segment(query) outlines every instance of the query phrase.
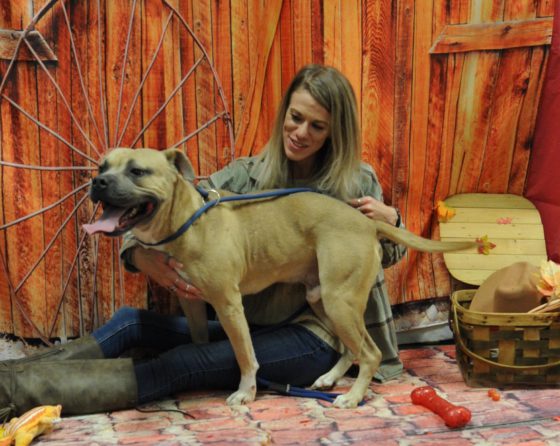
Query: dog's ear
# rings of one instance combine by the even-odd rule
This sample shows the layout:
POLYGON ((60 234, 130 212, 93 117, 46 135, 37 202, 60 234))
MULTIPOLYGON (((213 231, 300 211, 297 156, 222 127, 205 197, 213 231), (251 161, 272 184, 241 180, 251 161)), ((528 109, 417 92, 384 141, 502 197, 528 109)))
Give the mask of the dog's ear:
POLYGON ((164 153, 169 162, 180 172, 185 179, 192 181, 195 179, 195 173, 191 163, 186 155, 181 150, 175 149, 166 149, 164 153))

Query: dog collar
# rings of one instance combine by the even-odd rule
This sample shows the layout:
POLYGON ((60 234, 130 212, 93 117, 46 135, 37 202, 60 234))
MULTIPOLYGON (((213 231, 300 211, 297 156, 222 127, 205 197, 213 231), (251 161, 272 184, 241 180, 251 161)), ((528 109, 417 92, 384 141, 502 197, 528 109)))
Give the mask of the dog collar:
POLYGON ((142 245, 149 246, 160 246, 172 242, 185 233, 195 221, 207 211, 221 202, 249 200, 271 198, 275 198, 302 192, 315 192, 310 188, 295 188, 277 189, 260 193, 236 195, 221 197, 217 191, 213 189, 208 191, 197 185, 196 188, 205 201, 204 205, 200 208, 174 233, 160 241, 152 243, 147 243, 137 239, 142 245), (206 201, 213 192, 217 194, 217 198, 210 201, 206 201))

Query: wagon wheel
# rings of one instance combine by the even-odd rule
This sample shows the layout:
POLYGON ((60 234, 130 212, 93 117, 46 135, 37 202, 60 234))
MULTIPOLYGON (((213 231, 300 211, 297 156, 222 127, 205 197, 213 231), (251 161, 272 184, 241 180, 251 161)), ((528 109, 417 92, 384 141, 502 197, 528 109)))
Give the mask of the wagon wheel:
POLYGON ((0 332, 10 332, 26 337, 38 337, 46 342, 54 336, 65 338, 88 332, 109 318, 114 310, 124 304, 142 305, 145 298, 145 281, 126 280, 118 256, 120 240, 86 235, 81 226, 95 219, 99 209, 88 200, 88 185, 104 153, 112 147, 178 148, 186 152, 199 173, 207 174, 233 157, 233 136, 226 100, 210 56, 185 18, 185 13, 166 0, 131 0, 115 2, 108 0, 48 0, 21 32, 14 32, 14 52, 10 60, 0 62, 0 185, 0 332))

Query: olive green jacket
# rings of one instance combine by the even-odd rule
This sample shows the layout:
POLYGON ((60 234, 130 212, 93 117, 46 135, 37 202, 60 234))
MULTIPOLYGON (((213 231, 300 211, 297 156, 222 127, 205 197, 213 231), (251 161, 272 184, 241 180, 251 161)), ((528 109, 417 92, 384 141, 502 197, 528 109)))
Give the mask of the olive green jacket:
MULTIPOLYGON (((307 306, 304 286, 299 284, 276 284, 256 294, 245 296, 243 302, 247 319, 251 325, 267 326, 289 322, 301 324, 341 353, 343 347, 338 339, 314 314, 307 306)), ((382 362, 375 378, 384 381, 399 375, 403 369, 398 354, 398 349, 391 308, 384 280, 383 270, 381 270, 371 291, 365 315, 366 326, 370 334, 382 353, 382 362)), ((256 157, 237 159, 221 170, 213 174, 200 185, 210 188, 223 189, 240 194, 252 192, 257 189, 257 179, 261 166, 256 157)), ((381 188, 375 173, 369 165, 362 163, 361 172, 362 195, 369 195, 379 200, 383 200, 381 188)), ((383 250, 382 265, 387 267, 397 262, 405 253, 404 247, 384 239, 381 244, 383 250)), ((125 251, 138 243, 129 236, 125 236, 121 254, 126 261, 125 251)), ((125 261, 126 268, 134 272, 134 267, 125 261)))

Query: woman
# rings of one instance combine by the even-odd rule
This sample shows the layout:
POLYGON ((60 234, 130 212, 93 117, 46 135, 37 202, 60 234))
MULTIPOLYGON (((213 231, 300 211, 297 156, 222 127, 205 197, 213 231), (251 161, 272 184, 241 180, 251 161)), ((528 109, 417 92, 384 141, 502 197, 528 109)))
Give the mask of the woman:
MULTIPOLYGON (((65 414, 88 413, 132 407, 188 389, 214 388, 235 389, 239 381, 239 369, 229 342, 217 321, 209 322, 210 343, 202 345, 193 345, 185 318, 158 314, 144 310, 121 308, 108 323, 89 336, 23 360, 0 362, 0 407, 10 406, 16 414, 40 404, 61 403, 65 414), (138 362, 118 356, 134 347, 144 347, 156 349, 159 356, 138 362)), ((239 159, 210 177, 206 186, 241 193, 280 187, 307 186, 347 202, 370 218, 402 226, 398 210, 383 203, 380 185, 372 168, 360 162, 361 146, 355 96, 347 79, 337 69, 310 64, 297 73, 283 99, 270 140, 260 156, 239 159)), ((244 303, 247 318, 252 327, 252 338, 259 365, 259 377, 275 382, 306 386, 331 369, 340 356, 342 345, 307 307, 303 285, 276 284, 255 296, 245 296, 244 303)), ((399 374, 403 370, 398 354, 390 307, 381 271, 371 292, 366 313, 366 326, 382 353, 382 363, 375 378, 383 381, 399 374)), ((130 239, 126 239, 122 251, 125 266, 132 271, 141 271, 182 298, 197 299, 202 297, 197 289, 180 278, 178 262, 164 253, 138 246, 130 239)), ((383 267, 393 264, 404 255, 404 248, 383 239, 383 267)))

